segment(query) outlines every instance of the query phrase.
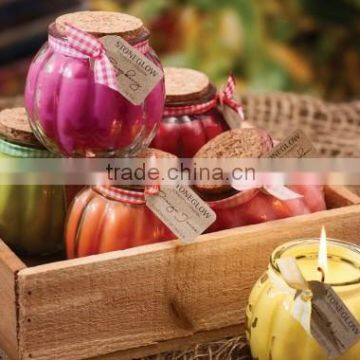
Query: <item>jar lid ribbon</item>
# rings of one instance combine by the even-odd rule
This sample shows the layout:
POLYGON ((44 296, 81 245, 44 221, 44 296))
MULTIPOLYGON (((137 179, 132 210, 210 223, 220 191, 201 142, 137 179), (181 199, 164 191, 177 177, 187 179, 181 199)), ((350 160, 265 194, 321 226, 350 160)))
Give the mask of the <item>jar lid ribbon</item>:
POLYGON ((257 173, 254 179, 237 179, 233 177, 230 177, 230 183, 232 188, 240 192, 247 191, 251 189, 258 189, 282 201, 286 201, 299 199, 304 198, 304 195, 297 192, 293 190, 287 186, 285 186, 285 182, 282 174, 274 173, 257 173))
POLYGON ((239 114, 242 120, 244 119, 243 108, 241 103, 235 100, 234 100, 233 96, 235 88, 235 79, 233 75, 229 75, 226 85, 223 91, 221 91, 211 100, 205 103, 185 106, 169 106, 165 107, 164 112, 164 116, 176 116, 193 115, 197 115, 202 114, 220 105, 224 105, 229 107, 239 114))
POLYGON ((0 139, 0 152, 6 155, 14 157, 23 158, 54 158, 59 156, 53 153, 52 153, 45 149, 32 148, 30 147, 18 145, 14 143, 8 142, 4 140, 0 139))
POLYGON ((145 199, 145 195, 154 195, 158 194, 160 190, 159 186, 155 185, 151 186, 146 186, 144 191, 137 191, 120 188, 112 186, 102 185, 92 186, 95 190, 104 196, 114 200, 133 205, 142 205, 146 203, 145 199))
MULTIPOLYGON (((105 52, 103 44, 96 37, 69 24, 65 24, 66 39, 60 39, 49 35, 48 41, 50 46, 53 50, 66 56, 85 59, 89 58, 94 60, 94 72, 95 82, 99 84, 104 85, 118 92, 119 92, 115 71, 111 62, 105 52)), ((147 40, 134 44, 135 48, 144 54, 149 50, 149 44, 147 40)))

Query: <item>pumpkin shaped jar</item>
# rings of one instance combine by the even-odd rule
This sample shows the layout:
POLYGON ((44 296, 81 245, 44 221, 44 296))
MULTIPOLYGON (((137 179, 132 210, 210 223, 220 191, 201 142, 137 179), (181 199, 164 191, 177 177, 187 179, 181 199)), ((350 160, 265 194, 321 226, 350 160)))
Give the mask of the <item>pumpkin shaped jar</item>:
POLYGON ((49 27, 49 40, 38 53, 31 64, 27 78, 25 93, 25 104, 31 120, 31 125, 38 139, 50 150, 69 157, 92 157, 123 156, 132 154, 149 144, 162 117, 165 96, 164 81, 162 77, 140 105, 135 105, 119 93, 118 86, 115 69, 110 62, 111 56, 105 52, 101 37, 108 35, 119 36, 125 40, 161 70, 161 65, 156 55, 149 45, 149 32, 138 18, 121 13, 84 11, 60 16, 49 27))
MULTIPOLYGON (((159 242, 176 238, 163 222, 146 206, 144 193, 148 190, 141 186, 128 187, 112 186, 91 186, 86 188, 76 196, 69 211, 65 233, 68 258, 73 258, 86 256, 124 249, 147 244, 159 242)), ((169 156, 158 150, 148 149, 139 153, 136 157, 144 159, 153 155, 157 157, 169 156)))
MULTIPOLYGON (((7 184, 6 174, 1 174, 4 185, 0 185, 0 238, 8 244, 12 249, 25 256, 41 256, 59 252, 64 248, 63 233, 66 209, 66 200, 65 187, 48 185, 17 185, 7 184)), ((32 133, 26 115, 25 109, 21 108, 2 110, 0 114, 0 130, 1 134, 0 147, 0 159, 11 160, 17 158, 46 158, 53 157, 36 139, 32 133)))
MULTIPOLYGON (((311 302, 311 293, 304 294, 288 285, 279 270, 278 259, 289 257, 296 258, 299 267, 307 281, 314 280, 319 281, 321 276, 316 270, 318 261, 319 239, 305 239, 286 243, 275 249, 271 257, 268 269, 259 279, 252 289, 246 311, 247 324, 246 333, 251 349, 252 358, 260 360, 272 359, 277 360, 329 360, 328 354, 303 327, 299 319, 301 311, 296 318, 294 307, 295 299, 301 296, 305 302, 311 302)), ((328 238, 327 248, 329 265, 334 265, 333 270, 329 267, 325 280, 343 301, 354 317, 360 322, 360 305, 359 301, 360 285, 360 248, 354 244, 345 243, 328 238)), ((341 360, 355 360, 360 358, 360 341, 336 359, 341 360)), ((301 321, 308 322, 303 312, 301 321)))
MULTIPOLYGON (((285 201, 277 198, 259 188, 255 188, 243 191, 236 191, 227 183, 219 184, 203 183, 197 183, 196 188, 199 194, 216 213, 218 219, 208 228, 209 232, 216 231, 246 225, 259 223, 293 216, 306 214, 326 209, 324 195, 322 186, 309 185, 287 186, 303 197, 285 201)), ((230 130, 221 134, 202 147, 194 157, 194 162, 199 163, 205 159, 211 159, 213 165, 218 159, 231 158, 258 158, 265 157, 273 147, 272 139, 264 130, 257 128, 247 128, 230 130)))
POLYGON ((192 158, 200 148, 210 140, 229 128, 222 114, 218 108, 218 95, 215 87, 204 73, 190 69, 169 67, 164 69, 166 94, 166 101, 163 119, 152 143, 152 147, 174 154, 181 158, 192 158))

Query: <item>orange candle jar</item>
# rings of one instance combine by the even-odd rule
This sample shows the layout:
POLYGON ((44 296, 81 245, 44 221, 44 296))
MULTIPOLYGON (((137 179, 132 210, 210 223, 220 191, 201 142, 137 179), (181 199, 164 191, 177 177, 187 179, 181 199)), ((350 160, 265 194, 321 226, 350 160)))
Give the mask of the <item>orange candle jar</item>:
POLYGON ((72 258, 80 257, 129 248, 137 246, 169 240, 175 238, 171 231, 167 228, 145 204, 145 199, 144 190, 132 190, 116 187, 95 186, 86 188, 76 196, 73 203, 68 216, 65 233, 67 250, 67 257, 72 258))

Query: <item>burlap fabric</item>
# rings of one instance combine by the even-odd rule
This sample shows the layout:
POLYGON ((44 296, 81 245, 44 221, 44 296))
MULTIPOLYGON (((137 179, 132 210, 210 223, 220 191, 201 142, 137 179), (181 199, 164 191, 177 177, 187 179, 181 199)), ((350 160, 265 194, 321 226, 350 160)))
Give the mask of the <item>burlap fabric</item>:
POLYGON ((287 93, 272 93, 265 95, 246 95, 242 97, 247 119, 251 122, 268 130, 276 139, 281 139, 291 131, 300 128, 308 135, 322 155, 330 157, 360 157, 360 100, 344 103, 327 103, 321 100, 308 96, 304 96, 287 93))
MULTIPOLYGON (((241 97, 244 105, 247 120, 256 125, 265 128, 277 139, 281 139, 297 128, 303 129, 313 142, 322 155, 330 157, 360 157, 360 100, 344 103, 332 104, 312 97, 286 93, 273 93, 261 95, 248 94, 241 97)), ((206 344, 200 344, 188 349, 148 357, 142 360, 250 360, 249 350, 243 334, 239 334, 239 338, 223 339, 206 344)), ((7 107, 22 106, 22 98, 16 98, 0 99, 0 110, 7 107)))

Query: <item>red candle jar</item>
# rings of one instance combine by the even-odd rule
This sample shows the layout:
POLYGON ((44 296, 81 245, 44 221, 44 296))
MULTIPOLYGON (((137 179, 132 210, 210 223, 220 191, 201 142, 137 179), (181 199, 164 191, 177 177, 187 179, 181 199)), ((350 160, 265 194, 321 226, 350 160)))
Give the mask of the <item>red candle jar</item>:
POLYGON ((34 58, 28 73, 25 94, 25 101, 32 127, 37 137, 49 150, 67 156, 95 157, 124 155, 130 155, 149 144, 162 117, 165 95, 164 83, 163 79, 154 87, 141 104, 135 105, 119 93, 115 77, 115 71, 100 39, 104 35, 116 35, 124 39, 134 48, 141 52, 147 59, 160 68, 161 64, 148 42, 149 32, 143 25, 141 20, 129 15, 119 13, 86 11, 60 16, 49 28, 49 40, 34 58))
POLYGON ((218 94, 215 86, 211 83, 206 75, 198 71, 182 68, 164 68, 165 77, 166 99, 164 114, 162 121, 155 137, 152 143, 152 147, 166 151, 176 155, 181 158, 192 158, 200 148, 210 140, 229 128, 222 113, 218 107, 219 103, 223 101, 224 104, 230 106, 237 112, 241 112, 241 106, 232 100, 232 94, 234 87, 234 83, 232 77, 224 93, 218 94))
MULTIPOLYGON (((209 182, 197 183, 196 187, 201 196, 216 213, 217 219, 207 231, 211 232, 246 225, 259 223, 294 216, 306 214, 326 209, 323 187, 314 185, 306 185, 286 186, 291 190, 302 196, 291 200, 282 200, 270 194, 263 188, 255 188, 240 192, 232 189, 229 183, 224 181, 222 184, 209 182)), ((273 141, 266 131, 256 128, 230 130, 221 134, 202 147, 197 153, 194 159, 198 162, 208 159, 213 163, 218 159, 235 158, 257 158, 266 157, 273 147, 273 141)))
POLYGON ((246 225, 255 224, 300 215, 302 215, 326 209, 326 205, 322 186, 310 185, 312 186, 289 186, 290 189, 303 196, 302 198, 284 201, 277 198, 258 189, 254 189, 242 192, 235 192, 218 195, 216 200, 208 201, 209 206, 214 210, 217 216, 216 220, 207 231, 210 232, 246 225))

